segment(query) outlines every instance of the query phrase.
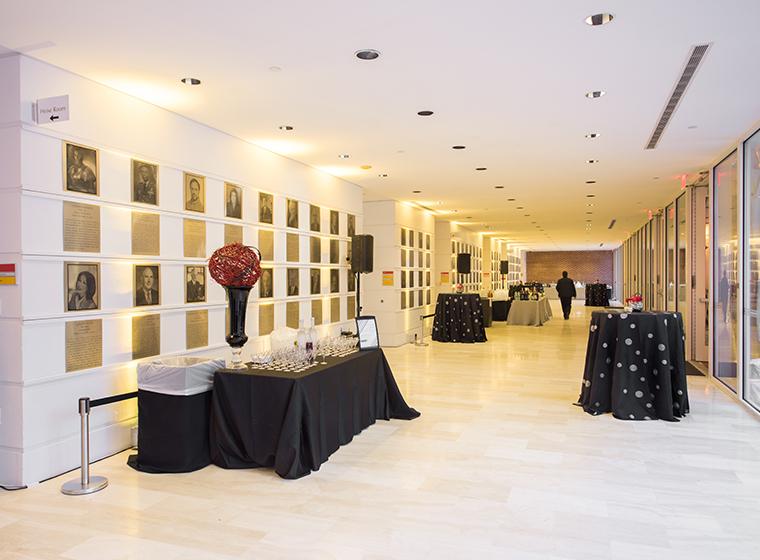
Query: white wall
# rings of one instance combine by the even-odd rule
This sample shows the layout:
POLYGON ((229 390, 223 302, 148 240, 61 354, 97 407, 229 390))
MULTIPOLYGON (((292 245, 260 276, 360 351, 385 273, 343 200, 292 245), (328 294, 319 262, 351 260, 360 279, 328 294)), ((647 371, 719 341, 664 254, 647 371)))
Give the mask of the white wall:
MULTIPOLYGON (((131 315, 138 310, 132 308, 132 264, 153 261, 161 264, 162 305, 149 310, 161 313, 161 354, 185 354, 184 301, 183 265, 202 261, 183 257, 182 218, 205 219, 207 255, 223 244, 224 223, 244 225, 244 242, 255 245, 258 238, 258 190, 274 194, 275 236, 275 273, 275 327, 285 326, 285 266, 285 238, 285 199, 300 200, 301 296, 287 301, 299 301, 301 318, 311 315, 309 288, 309 203, 322 206, 322 239, 340 239, 340 265, 328 265, 329 243, 323 240, 322 274, 322 298, 325 322, 329 316, 329 268, 341 267, 341 321, 323 328, 337 330, 347 319, 346 214, 355 214, 358 232, 362 231, 362 190, 357 186, 83 78, 32 59, 14 56, 0 60, 0 243, 1 262, 19 262, 19 287, 0 286, 0 364, 0 484, 31 484, 79 465, 77 397, 96 398, 135 389, 136 362, 131 360, 131 315), (67 199, 101 206, 101 253, 65 253, 62 246, 62 205, 67 199), (103 367, 71 373, 65 373, 65 322, 72 319, 103 319, 103 367), (63 261, 81 260, 101 262, 101 310, 72 313, 64 312, 63 261), (63 191, 63 140, 99 149, 101 191, 98 197, 63 191), (132 257, 130 212, 135 209, 160 213, 161 253, 158 257, 132 257), (130 158, 142 159, 159 164, 160 208, 130 202, 130 158), (32 104, 37 98, 69 94, 71 121, 39 126, 32 120, 32 104), (206 176, 206 213, 202 215, 183 211, 182 171, 206 176), (224 218, 223 187, 225 180, 244 187, 244 221, 224 218), (329 209, 341 211, 341 235, 329 236, 329 209)), ((97 458, 127 448, 137 409, 133 400, 92 410, 92 457, 97 458)), ((205 355, 225 354, 225 291, 208 278, 207 302, 191 307, 209 309, 209 346, 191 353, 205 355)), ((250 336, 258 333, 258 302, 252 292, 247 327, 250 336)))
MULTIPOLYGON (((436 245, 434 217, 431 213, 407 204, 389 200, 364 203, 365 232, 374 236, 374 262, 373 273, 362 275, 362 294, 363 314, 376 316, 382 344, 386 346, 398 346, 414 340, 414 333, 421 339, 422 331, 420 316, 431 313, 436 299, 435 281, 433 274, 435 263, 434 249, 436 245), (393 286, 383 286, 383 272, 390 272, 393 276, 393 286), (408 281, 410 273, 414 276, 414 289, 408 283, 402 288, 401 277, 403 273, 408 281), (422 272, 423 284, 427 284, 427 275, 430 274, 430 285, 419 286, 419 272, 422 272), (414 232, 414 244, 409 244, 408 231, 414 232), (402 268, 401 251, 407 252, 405 264, 402 268), (423 247, 419 248, 418 235, 423 232, 423 247), (407 304, 405 309, 400 308, 402 293, 407 304), (401 229, 405 230, 406 244, 402 245, 401 229), (422 291, 422 305, 418 304, 420 291, 422 291), (426 236, 430 237, 430 245, 427 249, 426 236), (410 261, 409 254, 414 255, 414 262, 410 261), (413 304, 409 305, 409 299, 413 297, 413 304), (429 257, 431 266, 426 266, 429 257), (424 263, 419 264, 420 255, 424 263)), ((430 333, 432 319, 426 319, 426 337, 430 333)))

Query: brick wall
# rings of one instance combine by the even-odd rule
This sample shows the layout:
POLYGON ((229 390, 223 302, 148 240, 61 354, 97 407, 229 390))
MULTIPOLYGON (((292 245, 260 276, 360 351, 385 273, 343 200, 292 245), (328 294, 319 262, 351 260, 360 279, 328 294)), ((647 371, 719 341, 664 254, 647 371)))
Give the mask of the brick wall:
POLYGON ((597 281, 613 285, 613 251, 553 251, 551 252, 526 252, 526 259, 527 280, 553 284, 561 275, 565 269, 573 280, 587 283, 597 281))

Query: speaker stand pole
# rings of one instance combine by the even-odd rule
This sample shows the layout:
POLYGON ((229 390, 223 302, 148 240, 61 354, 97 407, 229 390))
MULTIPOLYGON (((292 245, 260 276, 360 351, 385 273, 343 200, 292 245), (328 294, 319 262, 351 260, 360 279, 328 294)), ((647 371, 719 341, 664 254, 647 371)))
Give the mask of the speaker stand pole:
POLYGON ((356 276, 356 317, 361 317, 361 310, 360 299, 361 295, 360 288, 360 281, 361 273, 357 271, 356 276))

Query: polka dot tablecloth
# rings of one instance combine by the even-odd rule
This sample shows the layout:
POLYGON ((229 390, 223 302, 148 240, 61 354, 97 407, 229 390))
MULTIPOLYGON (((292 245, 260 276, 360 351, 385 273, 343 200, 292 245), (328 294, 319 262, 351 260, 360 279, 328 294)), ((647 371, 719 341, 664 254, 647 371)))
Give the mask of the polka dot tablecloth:
POLYGON ((599 306, 604 307, 609 306, 610 292, 612 291, 604 284, 587 284, 585 288, 585 306, 599 306))
POLYGON ((457 342, 470 343, 487 341, 481 300, 479 294, 439 294, 437 301, 432 333, 432 340, 442 342, 457 342))
POLYGON ((610 412, 617 418, 627 420, 649 420, 658 419, 675 421, 689 412, 685 364, 683 321, 680 313, 656 312, 625 313, 598 311, 592 313, 583 380, 578 404, 588 413, 594 415, 610 412))

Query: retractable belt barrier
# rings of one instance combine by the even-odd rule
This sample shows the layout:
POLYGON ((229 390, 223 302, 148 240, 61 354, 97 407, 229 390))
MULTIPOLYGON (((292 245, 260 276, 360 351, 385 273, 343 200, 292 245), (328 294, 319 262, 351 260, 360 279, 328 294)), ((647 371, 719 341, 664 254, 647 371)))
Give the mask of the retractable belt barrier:
POLYGON ((61 492, 67 495, 81 495, 90 494, 101 490, 107 486, 108 478, 100 476, 90 476, 89 443, 89 416, 91 408, 122 401, 137 397, 137 391, 123 394, 91 400, 88 396, 78 399, 78 410, 80 417, 81 445, 81 467, 80 478, 69 481, 62 485, 61 492))
POLYGON ((417 333, 415 333, 415 337, 414 346, 425 347, 429 345, 428 343, 424 342, 424 320, 435 316, 434 312, 433 314, 423 315, 420 316, 421 326, 421 333, 422 335, 418 341, 417 333))

